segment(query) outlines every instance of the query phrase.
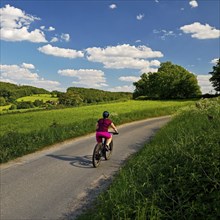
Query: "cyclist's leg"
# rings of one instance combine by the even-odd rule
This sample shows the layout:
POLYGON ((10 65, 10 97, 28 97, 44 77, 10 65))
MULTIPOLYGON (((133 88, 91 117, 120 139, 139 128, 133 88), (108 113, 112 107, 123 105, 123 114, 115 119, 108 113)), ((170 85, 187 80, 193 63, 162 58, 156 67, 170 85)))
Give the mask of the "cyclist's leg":
POLYGON ((108 132, 96 132, 97 143, 99 140, 99 138, 103 138, 102 137, 106 139, 106 143, 105 143, 108 147, 112 140, 112 135, 108 132))
POLYGON ((98 144, 102 143, 102 135, 101 137, 100 132, 96 132, 96 138, 97 144, 98 144))
POLYGON ((107 151, 111 148, 109 147, 112 140, 112 134, 111 134, 108 132, 106 132, 105 137, 106 142, 105 140, 106 149, 107 151))
POLYGON ((112 140, 112 134, 110 138, 106 138, 106 144, 109 148, 109 146, 112 140))

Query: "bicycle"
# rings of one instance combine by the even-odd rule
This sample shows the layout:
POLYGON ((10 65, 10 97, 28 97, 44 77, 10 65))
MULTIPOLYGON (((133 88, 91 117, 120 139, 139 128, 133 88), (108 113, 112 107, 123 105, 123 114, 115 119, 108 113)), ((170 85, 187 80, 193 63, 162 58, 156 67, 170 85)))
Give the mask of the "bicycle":
MULTIPOLYGON (((102 138, 102 142, 95 145, 93 152, 93 153, 92 159, 93 165, 95 168, 99 166, 101 162, 101 159, 104 158, 105 160, 109 160, 111 156, 113 149, 113 137, 111 143, 110 142, 108 152, 105 147, 106 143, 106 140, 103 136, 102 138)), ((112 132, 108 132, 114 135, 118 135, 120 133, 112 132)))

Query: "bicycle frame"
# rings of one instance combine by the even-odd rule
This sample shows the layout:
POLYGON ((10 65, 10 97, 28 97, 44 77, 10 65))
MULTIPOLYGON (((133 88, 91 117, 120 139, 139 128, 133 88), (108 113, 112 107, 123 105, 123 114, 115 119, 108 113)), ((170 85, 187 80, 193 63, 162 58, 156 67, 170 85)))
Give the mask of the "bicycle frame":
MULTIPOLYGON (((110 142, 108 152, 105 147, 106 139, 107 138, 102 137, 102 142, 95 145, 95 147, 93 151, 93 154, 92 159, 93 165, 94 167, 98 167, 100 164, 102 158, 104 157, 105 160, 109 160, 111 156, 113 149, 113 137, 111 143, 110 142)), ((113 132, 109 132, 114 135, 118 134, 119 133, 113 132)))

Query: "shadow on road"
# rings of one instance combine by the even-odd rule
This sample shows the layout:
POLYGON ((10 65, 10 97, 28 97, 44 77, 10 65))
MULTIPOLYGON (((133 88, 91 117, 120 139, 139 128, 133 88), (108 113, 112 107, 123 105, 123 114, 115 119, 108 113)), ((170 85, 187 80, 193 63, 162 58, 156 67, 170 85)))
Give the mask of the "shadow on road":
POLYGON ((73 156, 61 155, 57 155, 50 154, 46 155, 46 156, 61 160, 65 161, 69 161, 71 165, 76 167, 83 168, 93 168, 92 161, 92 155, 78 156, 73 156))

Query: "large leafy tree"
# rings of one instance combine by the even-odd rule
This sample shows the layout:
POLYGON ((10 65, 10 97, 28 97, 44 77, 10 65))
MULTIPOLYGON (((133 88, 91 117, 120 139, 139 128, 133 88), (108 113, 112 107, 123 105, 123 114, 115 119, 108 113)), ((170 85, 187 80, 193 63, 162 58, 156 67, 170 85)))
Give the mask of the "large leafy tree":
POLYGON ((76 106, 81 105, 79 104, 83 102, 82 101, 81 97, 77 94, 74 93, 70 91, 66 92, 68 93, 64 93, 59 96, 59 103, 67 106, 76 106))
POLYGON ((210 81, 212 84, 212 85, 216 91, 216 92, 220 92, 220 58, 219 58, 216 65, 214 66, 213 67, 213 71, 208 73, 212 75, 210 79, 210 81))
POLYGON ((197 79, 195 75, 189 72, 181 66, 175 65, 170 62, 166 62, 161 64, 157 72, 152 73, 152 72, 142 74, 140 80, 134 83, 134 85, 136 88, 134 92, 134 98, 141 96, 146 96, 152 99, 179 99, 196 97, 202 94, 199 87, 197 79))

